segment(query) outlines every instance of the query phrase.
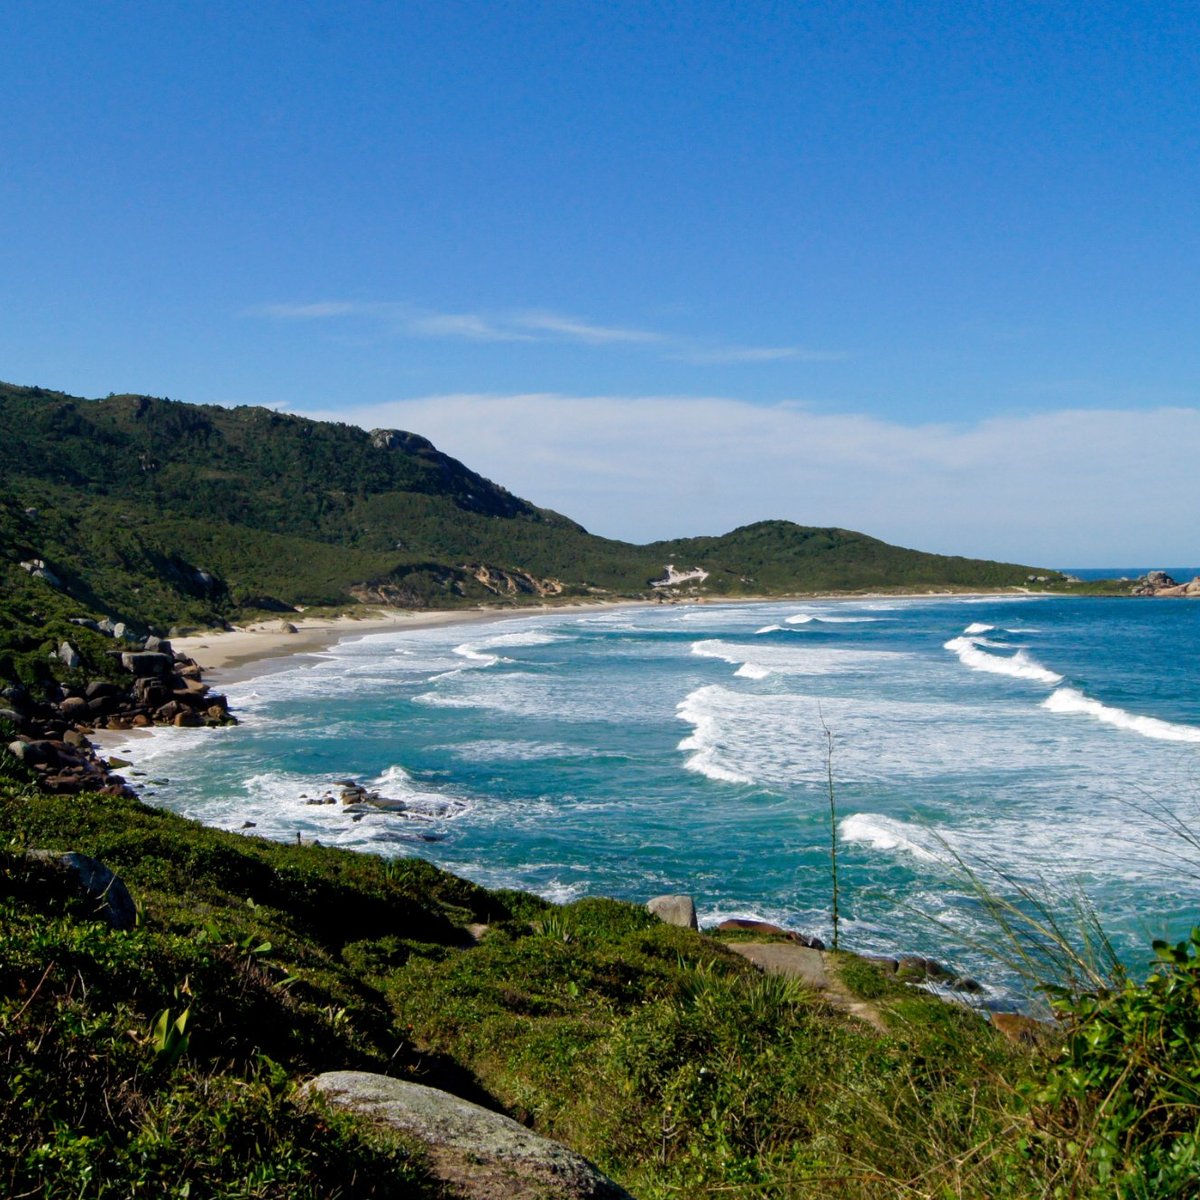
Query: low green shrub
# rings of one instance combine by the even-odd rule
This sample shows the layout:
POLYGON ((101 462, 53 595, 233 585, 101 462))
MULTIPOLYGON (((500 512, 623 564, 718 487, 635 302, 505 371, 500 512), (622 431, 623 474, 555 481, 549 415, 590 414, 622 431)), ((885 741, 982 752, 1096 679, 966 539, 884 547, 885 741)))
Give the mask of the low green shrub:
POLYGON ((1142 1199, 1200 1195, 1200 927, 1177 946, 1155 941, 1156 965, 1143 984, 1129 982, 1110 992, 1074 994, 1059 991, 1052 1002, 1066 1032, 1061 1050, 1040 1086, 1028 1090, 1039 1136, 1063 1148, 1061 1174, 1068 1189, 1078 1179, 1092 1180, 1099 1194, 1142 1199))

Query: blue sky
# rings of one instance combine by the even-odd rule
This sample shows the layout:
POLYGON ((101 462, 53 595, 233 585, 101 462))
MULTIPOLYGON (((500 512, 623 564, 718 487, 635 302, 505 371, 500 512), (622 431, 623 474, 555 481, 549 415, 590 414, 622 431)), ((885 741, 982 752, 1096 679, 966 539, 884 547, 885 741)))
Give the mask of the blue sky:
POLYGON ((1067 564, 1195 560, 1194 531, 1180 502, 1197 456, 1200 12, 1195 4, 504 3, 17 4, 0 2, 0 29, 8 65, 0 125, 0 377, 89 396, 131 390, 217 404, 257 403, 364 423, 411 427, 528 498, 567 511, 598 532, 637 539, 720 530, 764 516, 851 526, 922 548, 1067 564))

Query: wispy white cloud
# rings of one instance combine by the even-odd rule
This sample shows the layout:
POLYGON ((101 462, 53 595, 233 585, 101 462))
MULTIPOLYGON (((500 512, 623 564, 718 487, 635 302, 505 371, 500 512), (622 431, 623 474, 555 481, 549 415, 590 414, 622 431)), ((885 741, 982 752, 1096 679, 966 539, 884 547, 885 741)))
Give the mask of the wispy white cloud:
POLYGON ((563 511, 600 533, 643 541, 678 534, 714 533, 769 516, 858 529, 903 545, 945 552, 1062 566, 1185 561, 1195 557, 1194 514, 1178 499, 1194 491, 1194 464, 1200 452, 1200 409, 1190 407, 1121 411, 1073 409, 955 424, 906 425, 872 416, 822 413, 794 405, 764 407, 724 397, 527 395, 439 395, 316 414, 365 425, 408 428, 532 501, 563 511))
POLYGON ((523 332, 497 321, 485 318, 477 314, 462 313, 458 314, 432 314, 411 318, 405 325, 409 332, 423 336, 434 337, 462 338, 479 341, 531 341, 536 340, 532 334, 523 332))
POLYGON ((266 304, 247 309, 245 315, 287 321, 314 321, 323 319, 360 318, 384 324, 389 334, 422 338, 443 338, 487 342, 569 343, 595 347, 626 347, 653 351, 667 359, 699 365, 768 363, 789 360, 799 362, 832 362, 844 360, 845 354, 786 346, 716 346, 651 329, 604 324, 576 316, 545 310, 518 310, 491 312, 436 312, 396 302, 320 301, 266 304))
POLYGON ((317 320, 350 316, 379 315, 380 306, 355 302, 341 301, 320 301, 303 303, 279 303, 256 306, 246 310, 245 315, 283 320, 317 320))
POLYGON ((815 363, 844 362, 848 356, 840 352, 815 351, 793 346, 774 347, 732 346, 731 347, 682 351, 671 355, 675 360, 701 365, 768 363, 788 360, 815 363))
POLYGON ((668 340, 665 335, 651 331, 599 325, 575 318, 548 312, 529 312, 516 315, 512 320, 520 327, 561 338, 596 345, 623 343, 641 344, 662 342, 668 340))

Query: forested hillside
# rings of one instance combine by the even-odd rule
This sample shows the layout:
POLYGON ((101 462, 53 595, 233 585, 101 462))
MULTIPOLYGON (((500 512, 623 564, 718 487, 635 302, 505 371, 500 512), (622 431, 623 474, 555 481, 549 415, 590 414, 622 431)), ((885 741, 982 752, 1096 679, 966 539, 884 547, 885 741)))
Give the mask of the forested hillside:
POLYGON ((367 602, 428 607, 560 597, 783 594, 838 589, 921 587, 1001 587, 1025 583, 1031 568, 907 551, 851 531, 765 520, 725 535, 634 545, 592 535, 568 518, 519 498, 444 454, 416 434, 315 421, 254 407, 228 409, 132 395, 86 400, 51 391, 0 384, 0 581, 10 626, 39 625, 60 609, 127 620, 145 628, 214 624, 256 613, 367 602), (659 587, 669 563, 692 576, 674 587, 659 587))

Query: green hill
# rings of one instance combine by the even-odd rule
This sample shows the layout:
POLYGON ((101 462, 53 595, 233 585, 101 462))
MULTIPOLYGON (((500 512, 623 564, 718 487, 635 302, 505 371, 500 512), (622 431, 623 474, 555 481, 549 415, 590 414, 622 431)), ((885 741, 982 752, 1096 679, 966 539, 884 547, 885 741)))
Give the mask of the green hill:
POLYGON ((1031 568, 905 550, 852 531, 766 520, 723 535, 634 545, 593 535, 565 516, 524 501, 451 458, 415 434, 315 421, 254 407, 228 409, 132 395, 86 400, 43 389, 0 384, 0 596, 8 626, 38 628, 54 616, 84 611, 163 631, 175 624, 213 624, 257 613, 368 602, 425 607, 577 597, 728 596, 887 588, 997 588, 1025 583, 1031 568), (674 588, 652 586, 666 578, 667 563, 682 573, 702 571, 674 588))

